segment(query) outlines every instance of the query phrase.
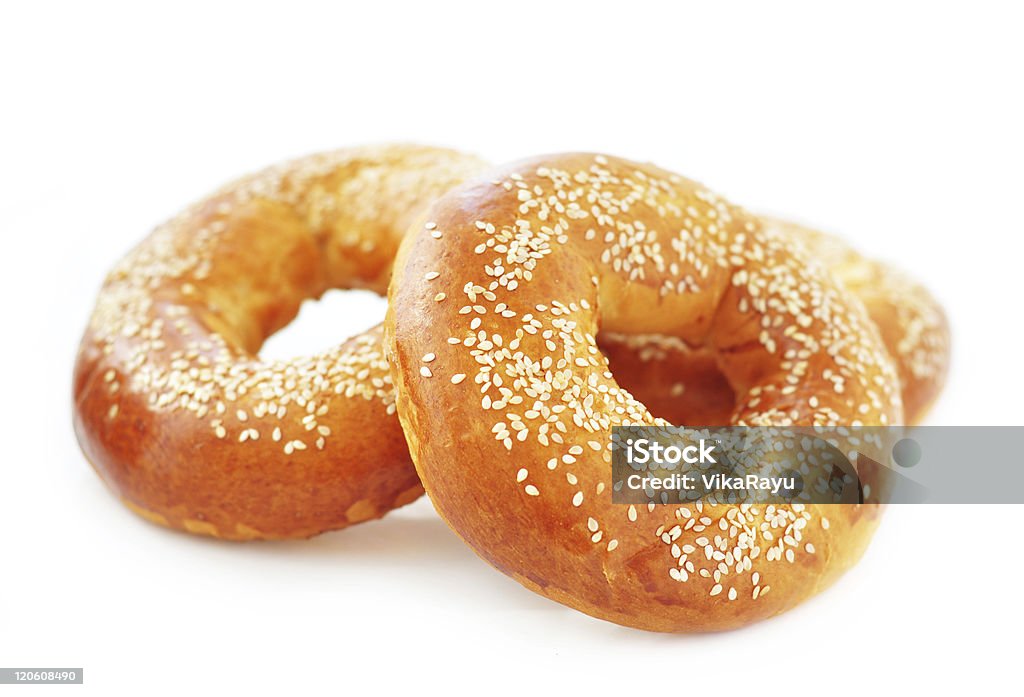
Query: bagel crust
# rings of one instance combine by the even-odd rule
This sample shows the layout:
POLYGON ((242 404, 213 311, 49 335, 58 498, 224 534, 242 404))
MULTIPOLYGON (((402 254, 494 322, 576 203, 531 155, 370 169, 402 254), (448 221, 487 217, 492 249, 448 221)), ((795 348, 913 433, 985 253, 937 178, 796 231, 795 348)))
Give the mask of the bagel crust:
MULTIPOLYGON (((75 425, 84 451, 131 511, 165 526, 230 539, 307 536, 378 516, 422 494, 394 409, 394 392, 380 346, 379 326, 319 355, 286 361, 262 362, 254 356, 264 337, 289 320, 304 297, 316 297, 327 287, 365 287, 382 293, 402 231, 429 199, 485 167, 478 159, 448 150, 394 145, 338 151, 288 162, 232 184, 158 229, 110 273, 81 347, 75 375, 75 425), (253 390, 267 397, 253 402, 253 390)), ((899 369, 908 419, 914 421, 940 389, 948 360, 948 332, 942 312, 926 290, 880 263, 863 258, 832 237, 781 221, 768 222, 800 243, 864 301, 899 369)), ((674 423, 719 424, 729 420, 735 396, 710 350, 690 346, 674 336, 604 332, 598 338, 618 379, 656 414, 674 423)))
MULTIPOLYGON (((839 238, 790 222, 761 216, 765 224, 790 237, 794 244, 803 245, 809 260, 819 263, 861 301, 895 363, 899 375, 905 422, 919 424, 942 390, 948 373, 951 346, 948 322, 941 306, 926 288, 906 274, 885 263, 862 256, 839 238)), ((617 379, 654 414, 673 424, 716 425, 728 423, 735 398, 731 387, 718 368, 713 352, 706 348, 691 347, 675 337, 660 335, 631 335, 604 332, 598 340, 617 379)))
POLYGON ((764 218, 766 224, 788 235, 806 247, 809 256, 826 266, 842 284, 862 301, 895 363, 900 380, 906 422, 918 423, 940 394, 948 373, 951 349, 949 325, 941 306, 926 288, 906 274, 890 265, 871 260, 859 254, 838 238, 791 222, 770 218, 764 218))
POLYGON ((392 280, 385 332, 399 415, 421 480, 441 516, 483 558, 533 591, 597 617, 633 627, 662 631, 707 631, 737 627, 783 612, 828 585, 859 559, 877 525, 880 509, 876 505, 636 506, 611 504, 609 431, 614 425, 658 423, 645 406, 618 384, 596 342, 599 329, 623 335, 662 335, 710 352, 734 395, 729 421, 749 425, 882 425, 902 423, 903 411, 896 368, 864 306, 788 236, 689 180, 657 168, 599 155, 571 154, 523 161, 454 189, 430 207, 424 225, 404 240, 392 280))
POLYGON ((301 538, 378 517, 422 494, 400 429, 379 427, 394 421, 393 394, 378 327, 319 354, 282 361, 261 359, 256 355, 265 338, 294 318, 303 299, 318 297, 329 288, 363 288, 384 292, 400 237, 429 201, 484 167, 480 159, 452 151, 417 146, 395 145, 339 151, 285 163, 230 185, 158 228, 113 269, 104 283, 78 352, 73 381, 74 424, 82 449, 106 483, 133 511, 160 525, 226 539, 301 538))

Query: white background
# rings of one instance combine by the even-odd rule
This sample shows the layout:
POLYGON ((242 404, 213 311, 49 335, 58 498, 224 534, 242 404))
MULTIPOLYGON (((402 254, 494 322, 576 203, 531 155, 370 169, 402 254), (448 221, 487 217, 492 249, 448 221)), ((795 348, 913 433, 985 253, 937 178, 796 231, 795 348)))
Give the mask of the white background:
MULTIPOLYGON (((1019 662, 1021 601, 1020 507, 908 507, 892 509, 865 560, 832 590, 776 620, 726 635, 679 637, 642 633, 593 620, 533 595, 477 560, 422 501, 388 519, 306 542, 234 545, 170 533, 140 521, 110 497, 78 451, 70 424, 70 378, 75 348, 99 283, 115 260, 159 221, 226 180, 280 159, 330 147, 407 139, 468 149, 497 162, 552 150, 591 149, 652 161, 698 179, 750 208, 784 214, 842 234, 872 254, 899 263, 927 282, 949 310, 956 337, 950 384, 929 422, 939 424, 1022 424, 1020 272, 1024 167, 1021 13, 1010 5, 729 4, 547 2, 408 4, 224 6, 5 3, 0 13, 0 216, 3 312, 0 489, 0 666, 84 666, 92 694, 369 691, 436 694, 441 690, 583 695, 641 689, 652 694, 713 690, 890 691, 894 686, 1021 690, 1011 679, 1019 662)), ((334 294, 270 342, 267 352, 286 356, 324 347, 380 320, 384 302, 334 294)))

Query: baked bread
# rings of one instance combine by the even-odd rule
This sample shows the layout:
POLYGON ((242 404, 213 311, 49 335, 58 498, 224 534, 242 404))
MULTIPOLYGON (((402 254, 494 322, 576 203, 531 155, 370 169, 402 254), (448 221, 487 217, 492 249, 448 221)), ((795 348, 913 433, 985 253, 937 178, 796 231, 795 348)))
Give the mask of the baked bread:
MULTIPOLYGON (((419 208, 486 165, 470 155, 419 146, 396 145, 338 151, 287 162, 228 186, 162 226, 127 256, 108 277, 80 349, 75 378, 75 424, 82 447, 105 480, 132 510, 163 526, 230 539, 304 537, 380 516, 422 494, 393 408, 394 397, 377 327, 318 355, 286 361, 262 361, 255 356, 265 338, 293 317, 301 301, 330 287, 384 289, 399 239, 419 208)), ((949 342, 941 310, 924 289, 876 262, 865 260, 835 239, 777 220, 772 225, 799 240, 865 301, 899 367, 904 399, 913 409, 931 399, 944 378, 949 342)), ((658 415, 676 423, 725 423, 735 398, 711 351, 691 347, 673 336, 605 333, 597 337, 618 380, 658 415)))
MULTIPOLYGON (((916 424, 921 421, 945 384, 950 360, 950 329, 941 306, 928 290, 905 273, 883 262, 865 257, 839 238, 790 222, 762 216, 762 221, 777 232, 790 236, 795 244, 802 244, 810 261, 824 265, 836 280, 863 302, 897 368, 906 424, 916 424)), ((728 423, 736 399, 731 387, 718 368, 714 354, 706 348, 690 346, 676 337, 653 334, 632 335, 606 332, 599 336, 599 343, 619 384, 624 386, 655 415, 671 423, 714 426, 728 423)))
POLYGON ((619 385, 596 341, 599 331, 670 336, 710 351, 734 394, 729 422, 746 425, 890 425, 904 422, 898 371, 864 305, 790 237, 690 180, 652 166, 600 155, 570 154, 533 159, 502 167, 454 189, 430 206, 421 225, 404 240, 391 284, 385 332, 399 415, 418 472, 439 514, 480 556, 533 591, 597 617, 633 627, 662 631, 702 631, 734 628, 785 611, 831 583, 860 557, 878 522, 878 505, 630 506, 611 503, 610 430, 615 425, 659 423, 642 403, 619 385))
POLYGON ((260 359, 257 354, 265 338, 294 318, 302 301, 334 288, 385 290, 398 241, 422 206, 484 166, 478 158, 446 149, 391 144, 322 154, 279 165, 225 187, 158 228, 122 260, 107 277, 81 343, 74 372, 74 424, 82 449, 106 483, 133 511, 160 525, 227 539, 300 538, 378 517, 423 493, 393 414, 393 394, 377 328, 316 354, 283 361, 260 359))

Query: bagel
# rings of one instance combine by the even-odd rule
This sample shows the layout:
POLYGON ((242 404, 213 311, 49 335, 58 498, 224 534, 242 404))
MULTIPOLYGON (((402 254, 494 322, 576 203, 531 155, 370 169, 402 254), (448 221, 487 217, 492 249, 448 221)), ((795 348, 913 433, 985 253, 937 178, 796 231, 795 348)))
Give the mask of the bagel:
POLYGON ((483 168, 481 160, 458 152, 417 146, 393 145, 325 153, 277 166, 228 186, 158 228, 122 260, 105 280, 79 349, 73 379, 74 425, 82 450, 111 489, 135 512, 163 526, 228 539, 301 538, 377 517, 420 496, 423 491, 409 462, 401 428, 379 428, 393 420, 393 396, 378 327, 319 354, 282 361, 261 359, 256 355, 265 338, 294 318, 302 301, 332 288, 363 288, 384 293, 398 241, 420 208, 447 189, 483 168))
POLYGON ((918 423, 938 396, 945 382, 949 367, 950 347, 949 325, 940 305, 924 286, 893 266, 869 260, 837 238, 795 223, 772 218, 765 218, 766 224, 788 234, 803 244, 814 259, 823 264, 851 291, 861 300, 895 362, 900 379, 906 422, 918 423))
MULTIPOLYGON (((941 306, 926 288, 890 265, 864 257, 838 238, 791 222, 762 216, 763 222, 803 245, 809 258, 826 266, 830 273, 863 302, 897 368, 899 374, 905 421, 909 424, 919 423, 941 391, 947 377, 950 355, 949 325, 941 306)), ((654 414, 673 424, 716 425, 728 423, 735 397, 728 382, 719 370, 712 352, 704 348, 692 347, 675 337, 658 335, 630 335, 605 332, 599 338, 599 343, 609 361, 611 371, 624 386, 654 414)))
POLYGON ((689 180, 650 165, 600 155, 570 154, 522 161, 459 186, 436 201, 401 246, 390 288, 385 334, 399 417, 419 476, 440 515, 483 559, 537 593, 596 617, 632 627, 661 631, 705 631, 733 628, 783 612, 831 583, 860 557, 877 525, 881 507, 873 504, 734 506, 630 506, 611 504, 610 430, 614 425, 659 423, 643 404, 619 386, 596 342, 599 329, 627 335, 658 334, 709 350, 734 395, 729 422, 744 425, 891 425, 904 421, 898 372, 865 308, 792 238, 689 180))
MULTIPOLYGON (((329 287, 361 287, 383 292, 400 234, 418 206, 485 165, 473 157, 445 150, 400 145, 346 150, 291 161, 232 184, 155 231, 110 273, 81 346, 75 373, 75 425, 82 447, 98 472, 131 510, 162 526, 234 540, 304 537, 376 517, 422 494, 393 407, 394 395, 380 349, 380 326, 317 356, 282 362, 260 362, 254 355, 265 337, 291 319, 303 297, 315 297, 329 287), (310 396, 300 396, 310 369, 342 391, 328 399, 330 418, 309 420, 310 396), (289 403, 299 408, 298 439, 285 438, 289 403), (254 405, 242 392, 273 390, 275 399, 254 405), (294 381, 293 389, 280 384, 281 376, 294 381), (235 389, 216 375, 228 373, 235 389), (196 337, 209 346, 196 352, 196 337)), ((616 375, 658 415, 677 423, 724 423, 732 403, 732 392, 711 356, 671 337, 605 334, 598 337, 616 375)), ((893 350, 909 345, 921 366, 939 362, 948 343, 910 341, 905 326, 933 327, 927 320, 942 314, 925 290, 905 283, 899 286, 862 284, 855 290, 874 294, 869 310, 893 350), (895 309, 911 296, 922 300, 908 309, 895 309)), ((896 275, 844 248, 840 241, 777 221, 807 242, 840 277, 889 278, 896 275)), ((904 398, 916 388, 912 378, 904 383, 904 398)), ((917 331, 917 337, 934 338, 935 331, 917 331)), ((927 377, 936 391, 938 370, 927 377)))

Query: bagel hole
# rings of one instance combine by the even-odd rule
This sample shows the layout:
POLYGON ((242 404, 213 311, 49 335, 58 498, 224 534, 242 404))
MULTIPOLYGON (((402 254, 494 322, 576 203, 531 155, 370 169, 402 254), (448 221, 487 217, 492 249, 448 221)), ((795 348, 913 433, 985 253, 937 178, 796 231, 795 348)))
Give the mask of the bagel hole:
POLYGON ((333 289, 328 291, 319 299, 308 299, 303 302, 297 316, 286 326, 269 337, 260 349, 259 357, 269 360, 282 360, 310 354, 336 346, 353 336, 362 333, 383 321, 387 306, 386 300, 371 291, 361 290, 341 290, 333 289))
POLYGON ((711 354, 706 352, 672 353, 659 359, 645 360, 619 346, 609 345, 598 337, 609 360, 609 366, 618 384, 646 406, 650 413, 675 425, 697 426, 723 426, 731 424, 731 416, 736 404, 735 393, 711 354))

